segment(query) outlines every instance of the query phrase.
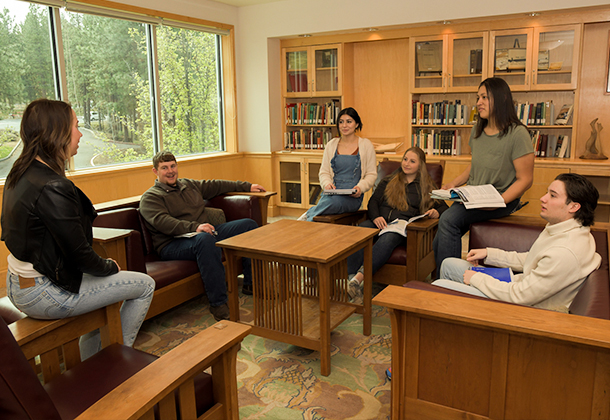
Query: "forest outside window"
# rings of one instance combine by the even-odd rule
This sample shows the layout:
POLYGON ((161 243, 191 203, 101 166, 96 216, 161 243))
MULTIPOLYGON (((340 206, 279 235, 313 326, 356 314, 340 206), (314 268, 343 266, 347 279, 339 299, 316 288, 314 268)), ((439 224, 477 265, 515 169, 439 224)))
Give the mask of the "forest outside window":
POLYGON ((222 73, 220 48, 221 36, 214 33, 164 24, 157 25, 122 16, 118 18, 63 9, 14 0, 0 0, 0 54, 9 60, 0 69, 0 177, 4 179, 20 152, 19 129, 21 114, 30 101, 42 97, 67 100, 71 103, 78 117, 83 136, 72 169, 80 169, 150 160, 155 152, 162 149, 171 151, 179 156, 221 151, 225 150, 223 123, 222 73))

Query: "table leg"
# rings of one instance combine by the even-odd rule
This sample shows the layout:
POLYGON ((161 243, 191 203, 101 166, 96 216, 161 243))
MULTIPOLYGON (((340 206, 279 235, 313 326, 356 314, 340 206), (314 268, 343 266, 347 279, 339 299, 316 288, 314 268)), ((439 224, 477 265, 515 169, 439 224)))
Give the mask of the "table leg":
POLYGON ((372 285, 373 281, 372 268, 372 244, 373 240, 371 237, 367 242, 364 248, 364 279, 363 302, 363 335, 370 336, 372 331, 372 285))
POLYGON ((232 250, 225 249, 226 269, 226 277, 228 293, 228 301, 230 312, 230 320, 233 321, 238 322, 240 318, 237 273, 238 269, 237 267, 238 259, 232 250))
POLYGON ((320 356, 321 374, 324 376, 329 376, 331 369, 330 356, 330 289, 329 285, 330 279, 330 266, 318 264, 319 286, 320 323, 320 356))

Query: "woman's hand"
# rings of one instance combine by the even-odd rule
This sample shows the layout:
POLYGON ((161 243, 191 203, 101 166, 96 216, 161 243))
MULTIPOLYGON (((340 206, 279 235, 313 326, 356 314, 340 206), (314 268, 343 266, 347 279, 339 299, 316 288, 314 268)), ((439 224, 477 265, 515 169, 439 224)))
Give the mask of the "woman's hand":
POLYGON ((359 198, 362 194, 362 192, 359 186, 355 186, 354 188, 356 191, 355 193, 351 195, 351 196, 355 198, 359 198))
POLYGON ((432 219, 438 219, 440 216, 439 212, 435 209, 430 209, 424 214, 428 217, 432 219))
POLYGON ((478 265, 480 261, 484 260, 487 256, 487 250, 488 249, 485 248, 481 249, 473 249, 469 251, 466 257, 466 260, 472 264, 476 266, 478 265))
POLYGON ((327 184, 326 184, 324 188, 325 189, 336 189, 335 185, 331 183, 327 184))
POLYGON ((121 271, 121 267, 119 265, 114 259, 110 258, 107 259, 115 263, 117 267, 119 272, 121 271))
POLYGON ((373 220, 373 222, 379 229, 383 229, 387 227, 387 222, 381 215, 373 220))

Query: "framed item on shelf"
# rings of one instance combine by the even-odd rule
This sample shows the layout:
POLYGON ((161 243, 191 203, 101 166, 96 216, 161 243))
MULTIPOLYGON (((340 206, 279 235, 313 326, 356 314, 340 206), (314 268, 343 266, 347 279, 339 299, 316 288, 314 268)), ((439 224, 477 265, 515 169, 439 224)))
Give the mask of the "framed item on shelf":
POLYGON ((417 44, 417 54, 418 72, 421 73, 434 72, 439 74, 442 70, 442 42, 422 42, 417 44))
POLYGON ((538 70, 549 70, 549 50, 545 50, 543 51, 539 51, 538 56, 538 70))
POLYGON ((515 39, 514 46, 513 48, 508 49, 508 70, 525 70, 526 56, 526 48, 520 48, 520 44, 518 39, 515 39))

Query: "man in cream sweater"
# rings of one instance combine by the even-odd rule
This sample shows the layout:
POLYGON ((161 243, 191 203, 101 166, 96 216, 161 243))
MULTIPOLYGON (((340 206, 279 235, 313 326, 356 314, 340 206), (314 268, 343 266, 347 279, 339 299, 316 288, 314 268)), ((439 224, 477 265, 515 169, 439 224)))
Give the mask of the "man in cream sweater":
POLYGON ((441 266, 440 279, 432 284, 468 293, 504 301, 564 312, 567 311, 578 290, 588 275, 600 266, 601 258, 596 252, 594 239, 590 232, 599 195, 597 189, 583 176, 576 174, 560 174, 550 185, 547 192, 541 199, 541 215, 548 223, 528 252, 524 253, 510 252, 494 248, 474 249, 468 253, 466 260, 451 258, 445 260, 441 266), (486 274, 470 270, 473 265, 477 265, 479 261, 498 267, 509 267, 514 271, 523 274, 516 274, 511 282, 500 281, 486 274))

